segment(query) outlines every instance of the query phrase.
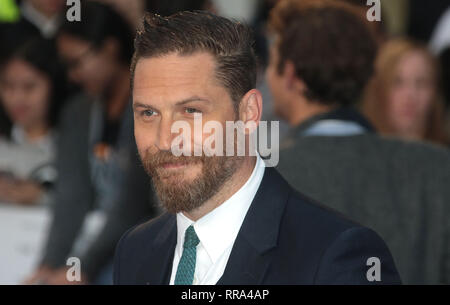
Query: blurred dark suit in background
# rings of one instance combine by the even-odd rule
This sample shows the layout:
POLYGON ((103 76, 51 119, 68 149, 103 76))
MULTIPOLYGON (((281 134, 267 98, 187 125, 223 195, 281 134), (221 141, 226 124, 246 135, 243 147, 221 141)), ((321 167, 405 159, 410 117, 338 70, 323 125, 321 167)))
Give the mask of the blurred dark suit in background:
POLYGON ((61 122, 60 132, 63 136, 59 138, 57 165, 60 174, 56 186, 56 194, 53 221, 41 264, 55 268, 65 266, 66 258, 71 252, 73 245, 88 212, 96 208, 103 208, 106 212, 106 223, 86 252, 80 259, 82 263, 82 270, 90 281, 94 281, 113 256, 116 243, 124 232, 137 223, 145 221, 156 215, 156 208, 152 199, 151 184, 140 162, 134 140, 133 127, 133 117, 130 104, 126 109, 119 131, 118 139, 115 146, 118 152, 115 156, 116 168, 112 169, 110 175, 115 173, 115 177, 108 177, 117 180, 110 185, 115 185, 115 190, 110 189, 110 198, 101 200, 109 206, 99 206, 95 204, 99 196, 97 191, 94 187, 91 176, 93 163, 88 152, 92 150, 92 136, 91 131, 97 122, 90 119, 98 106, 85 97, 79 96, 71 101, 64 110, 61 122))
POLYGON ((278 169, 293 187, 343 213, 356 221, 373 229, 383 238, 391 251, 403 282, 407 284, 425 284, 450 283, 450 153, 445 149, 425 144, 395 140, 384 139, 372 134, 364 134, 352 136, 303 136, 299 133, 296 140, 280 151, 280 161, 278 169))

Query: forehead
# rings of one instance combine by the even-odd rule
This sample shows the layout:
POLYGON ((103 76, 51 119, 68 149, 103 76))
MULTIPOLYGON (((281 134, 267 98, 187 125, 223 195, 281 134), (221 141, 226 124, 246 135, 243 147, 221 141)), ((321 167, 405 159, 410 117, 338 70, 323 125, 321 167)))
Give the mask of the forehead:
POLYGON ((414 72, 424 74, 431 77, 432 71, 432 66, 430 60, 426 56, 426 54, 421 51, 411 51, 402 56, 397 67, 397 71, 401 73, 409 75, 414 72))
POLYGON ((10 79, 21 79, 23 78, 32 79, 40 77, 44 77, 46 76, 31 65, 21 59, 14 58, 5 65, 1 71, 0 75, 4 77, 8 77, 10 79))
POLYGON ((221 87, 216 80, 215 73, 215 62, 213 56, 207 53, 195 53, 191 55, 181 55, 173 53, 159 57, 140 58, 136 64, 133 87, 133 96, 137 99, 141 100, 147 98, 157 99, 162 98, 165 100, 182 98, 188 95, 203 95, 214 94, 214 92, 221 89, 221 87))

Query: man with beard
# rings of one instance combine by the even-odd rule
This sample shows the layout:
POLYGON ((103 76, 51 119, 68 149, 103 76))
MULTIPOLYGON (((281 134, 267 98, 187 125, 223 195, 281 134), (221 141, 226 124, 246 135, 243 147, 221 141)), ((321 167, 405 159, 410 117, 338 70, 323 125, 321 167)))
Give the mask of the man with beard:
MULTIPOLYGON (((156 219, 131 229, 123 236, 116 249, 114 284, 342 284, 401 283, 388 249, 376 233, 341 217, 294 191, 274 169, 264 166, 264 161, 258 156, 251 156, 248 144, 244 156, 207 156, 206 151, 200 156, 176 156, 172 154, 177 133, 172 133, 174 123, 181 121, 192 127, 196 116, 201 114, 203 126, 209 122, 219 122, 223 127, 228 122, 242 121, 245 125, 258 124, 262 110, 262 96, 256 89, 256 61, 252 46, 251 33, 245 25, 204 12, 183 12, 166 18, 151 14, 145 15, 143 26, 136 35, 134 60, 131 67, 136 141, 143 164, 152 179, 159 198, 167 212, 156 219), (367 262, 375 258, 378 271, 371 272, 367 262)), ((191 128, 195 133, 187 144, 195 150, 210 133, 191 128)), ((253 130, 244 129, 245 137, 247 144, 253 130)))

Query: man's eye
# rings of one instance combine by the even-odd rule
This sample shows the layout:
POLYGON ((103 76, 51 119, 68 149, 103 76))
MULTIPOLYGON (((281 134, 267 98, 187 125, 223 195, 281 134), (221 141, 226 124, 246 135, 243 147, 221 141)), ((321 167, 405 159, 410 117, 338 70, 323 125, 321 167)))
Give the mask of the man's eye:
POLYGON ((188 107, 189 108, 185 108, 185 112, 190 114, 197 113, 201 113, 201 111, 197 109, 188 107))
POLYGON ((145 110, 141 112, 141 115, 147 117, 149 117, 153 115, 154 113, 154 111, 150 110, 145 110))

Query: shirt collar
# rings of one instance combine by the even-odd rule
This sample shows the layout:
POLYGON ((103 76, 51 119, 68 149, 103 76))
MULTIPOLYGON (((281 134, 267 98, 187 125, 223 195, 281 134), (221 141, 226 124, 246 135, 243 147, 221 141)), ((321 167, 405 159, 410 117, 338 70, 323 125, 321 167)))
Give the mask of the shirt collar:
POLYGON ((14 124, 11 129, 11 140, 16 143, 19 144, 23 144, 28 143, 25 133, 25 132, 22 127, 19 126, 14 124))
POLYGON ((353 127, 359 125, 359 129, 366 133, 372 133, 375 131, 373 127, 370 123, 357 109, 352 106, 343 106, 330 111, 315 115, 302 122, 297 126, 292 129, 292 135, 295 139, 299 136, 303 136, 305 131, 309 129, 318 123, 321 123, 321 121, 328 121, 333 120, 334 122, 339 121, 345 124, 350 122, 353 127))
POLYGON ((35 8, 33 6, 29 1, 25 1, 21 7, 21 12, 24 17, 30 22, 38 28, 42 35, 46 38, 50 38, 54 36, 60 24, 60 20, 59 16, 55 16, 50 18, 47 17, 41 13, 35 8))
POLYGON ((54 132, 50 129, 47 134, 36 140, 32 141, 28 140, 24 129, 20 126, 16 124, 15 123, 12 127, 11 132, 11 141, 19 145, 32 145, 38 147, 43 150, 46 150, 50 148, 48 147, 53 147, 53 143, 55 136, 54 132))
POLYGON ((181 213, 177 213, 177 251, 181 257, 185 231, 192 223, 200 240, 200 242, 208 254, 213 264, 217 261, 226 249, 233 244, 239 231, 248 210, 258 189, 265 171, 265 165, 258 153, 256 163, 250 177, 242 187, 227 200, 216 208, 195 222, 194 222, 181 213))

